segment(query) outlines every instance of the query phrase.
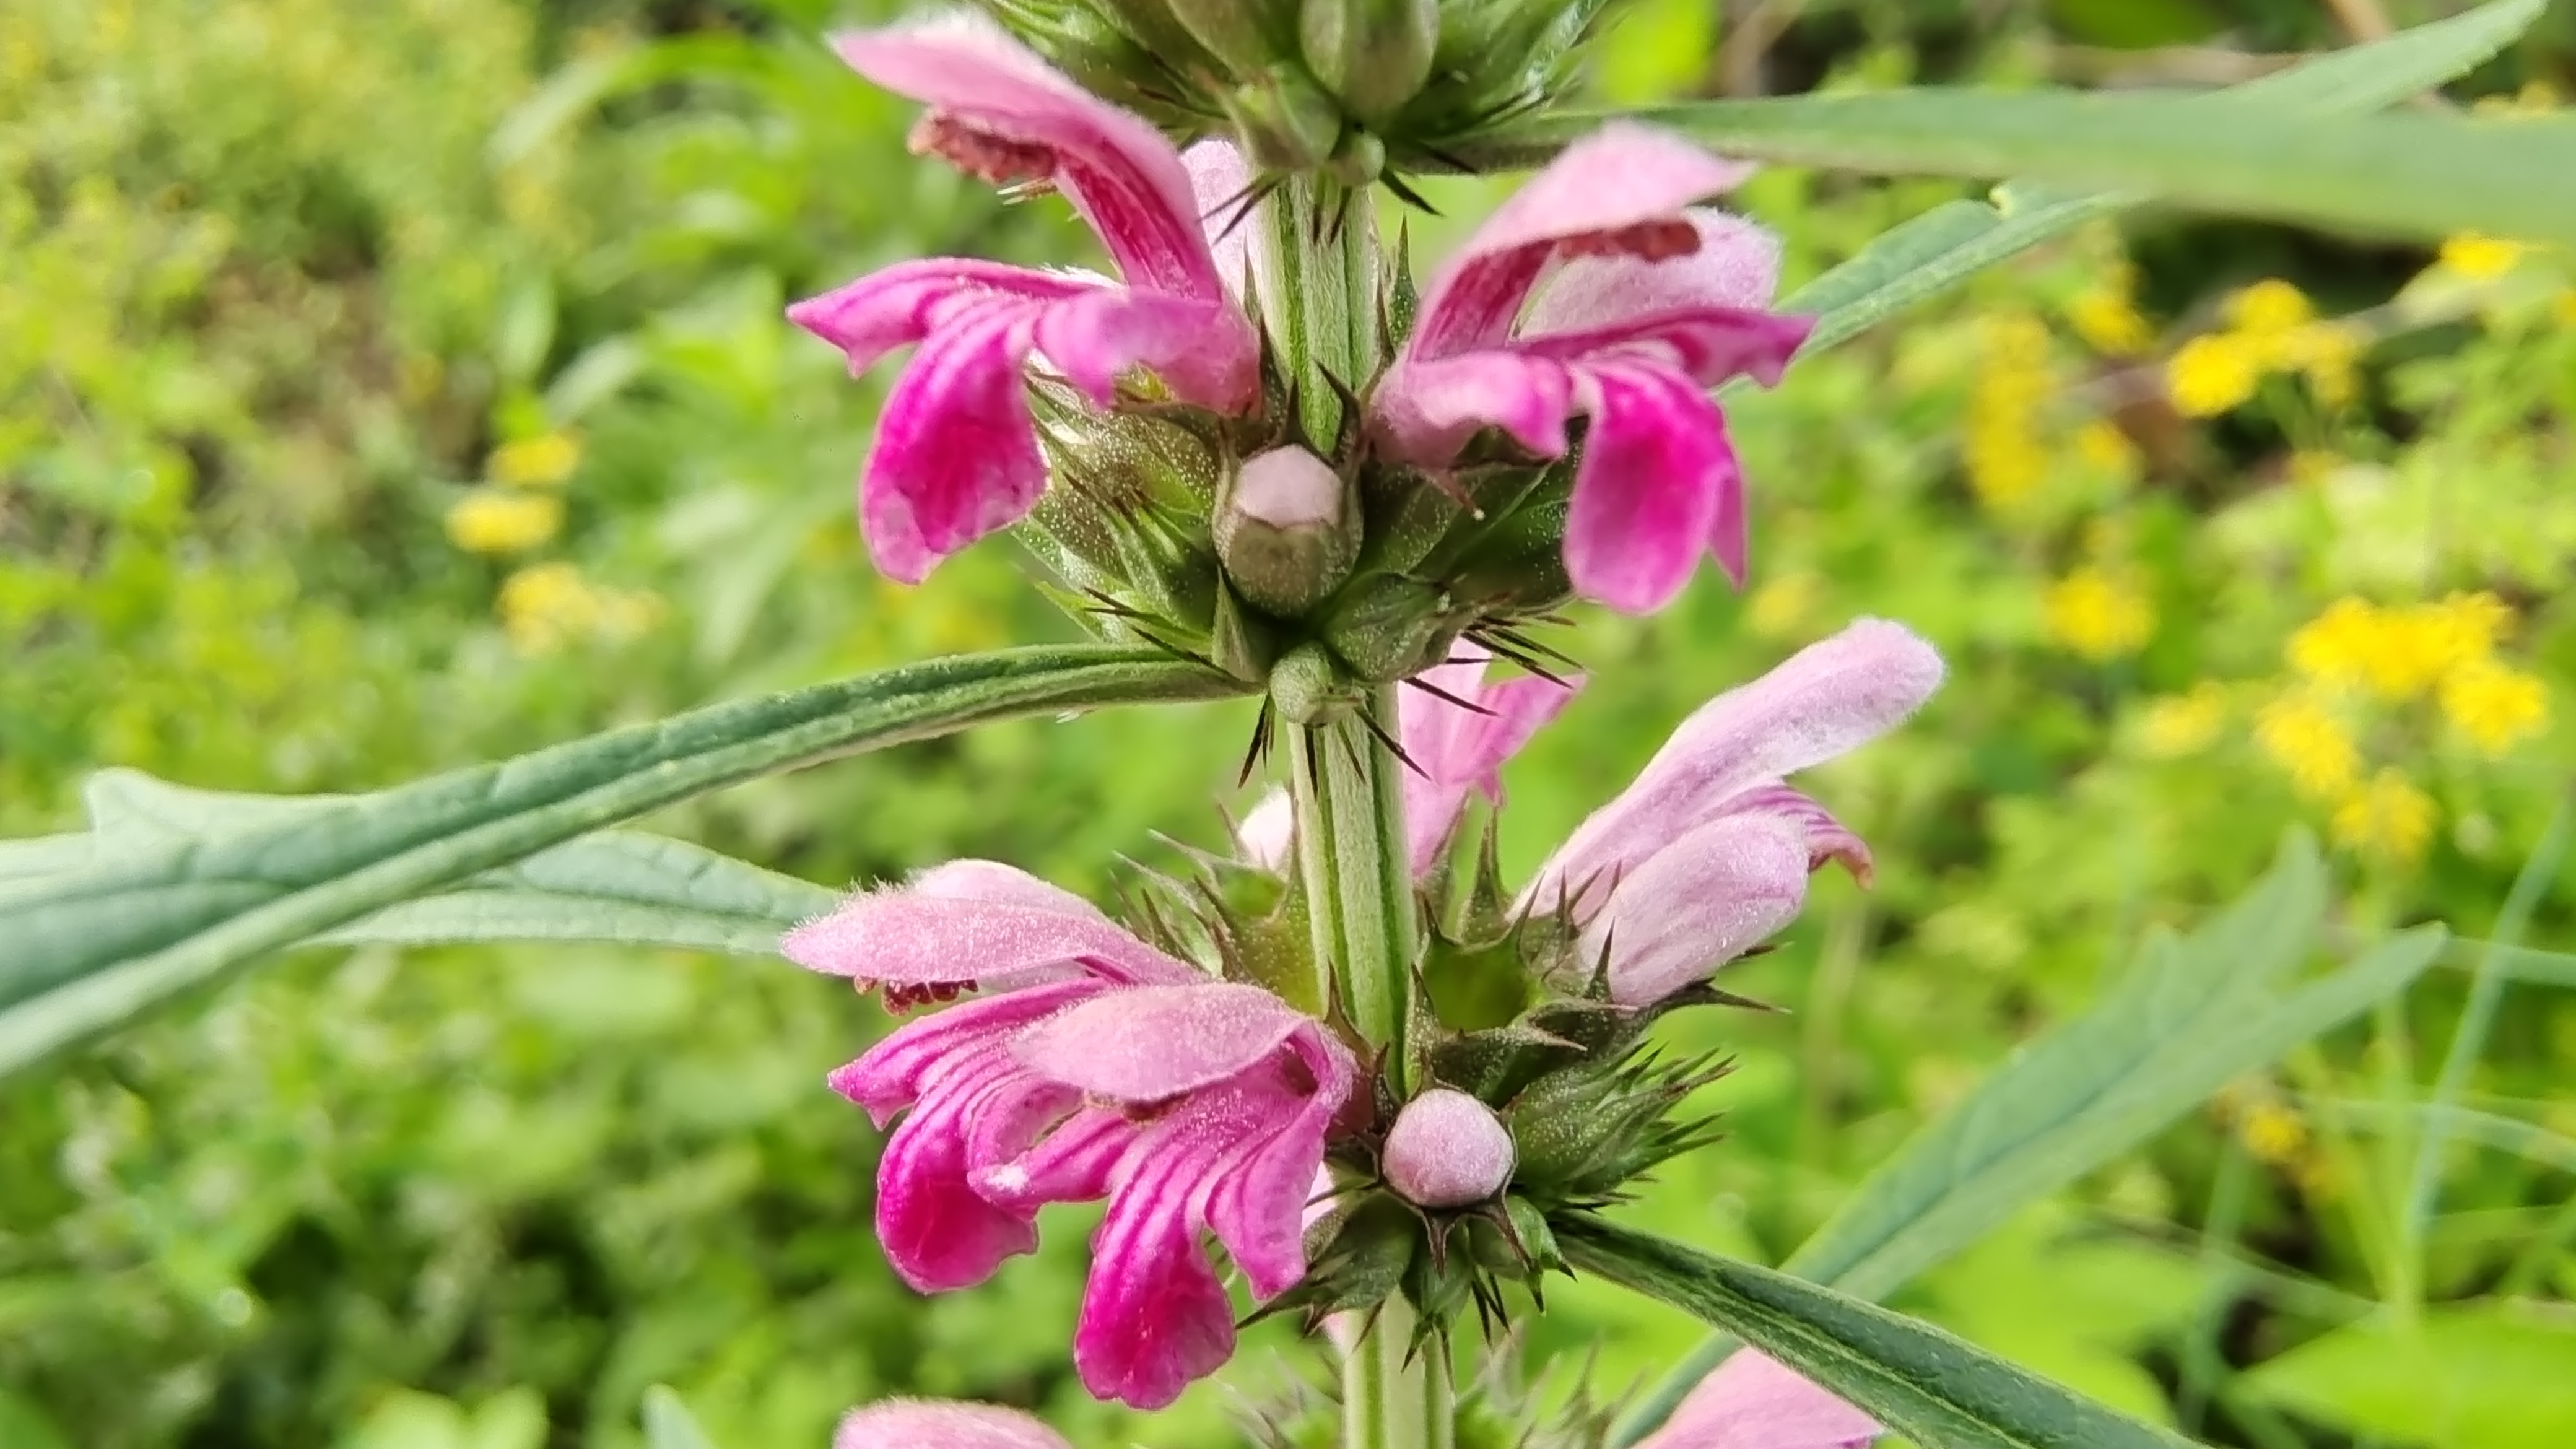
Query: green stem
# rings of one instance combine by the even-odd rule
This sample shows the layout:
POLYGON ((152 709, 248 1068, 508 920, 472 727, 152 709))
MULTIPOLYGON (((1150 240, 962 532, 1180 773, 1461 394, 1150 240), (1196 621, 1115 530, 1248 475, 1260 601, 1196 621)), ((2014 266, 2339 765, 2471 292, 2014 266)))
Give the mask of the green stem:
POLYGON ((1338 436, 1342 421, 1337 384, 1356 392, 1377 370, 1379 253, 1371 198, 1322 177, 1302 176, 1284 183, 1261 209, 1262 243, 1254 249, 1259 301, 1270 340, 1297 392, 1299 424, 1314 443, 1328 448, 1338 436))
MULTIPOLYGON (((1417 933, 1398 772, 1402 767, 1357 718, 1289 732, 1290 789, 1296 806, 1298 863, 1308 909, 1312 944, 1338 1001, 1366 1042, 1388 1049, 1386 1067, 1400 1093, 1406 1085, 1403 1043, 1417 933)), ((1392 690, 1385 690, 1369 706, 1381 721, 1394 719, 1392 690)))
POLYGON ((1387 1300, 1368 1338, 1352 1348, 1344 1368, 1344 1449, 1454 1449, 1454 1394, 1444 1342, 1436 1336, 1427 1341, 1420 1355, 1408 1356, 1417 1316, 1400 1297, 1387 1300))

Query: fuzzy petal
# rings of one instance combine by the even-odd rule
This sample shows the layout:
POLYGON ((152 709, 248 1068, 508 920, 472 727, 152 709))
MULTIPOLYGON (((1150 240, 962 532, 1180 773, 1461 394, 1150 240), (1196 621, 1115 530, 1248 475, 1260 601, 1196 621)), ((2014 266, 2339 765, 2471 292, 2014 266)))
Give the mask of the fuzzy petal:
POLYGON ((1136 1104, 1162 1101, 1234 1077, 1270 1055, 1313 1021, 1257 985, 1203 981, 1194 985, 1149 987, 1105 993, 1042 1024, 1017 1041, 1017 1056, 1033 1070, 1095 1097, 1136 1104))
POLYGON ((907 885, 916 897, 984 902, 999 905, 1051 909, 1098 921, 1109 919, 1089 901, 1016 867, 992 861, 964 857, 916 872, 907 885))
POLYGON ((1130 286, 1217 301, 1223 293, 1200 226, 1190 180, 1179 153, 1146 121, 1089 94, 989 20, 965 11, 924 23, 837 35, 832 42, 840 56, 864 77, 979 131, 1054 153, 1054 181, 1092 225, 1130 286))
POLYGON ((999 303, 928 335, 888 398, 861 486, 860 519, 877 569, 900 582, 917 583, 944 557, 1024 517, 1045 487, 1047 475, 1026 401, 1022 365, 1032 347, 1035 312, 1027 303, 999 303))
POLYGON ((1169 1406, 1190 1382, 1215 1371, 1231 1355, 1235 1339, 1231 1301, 1196 1244, 1209 1153, 1201 1151, 1169 1151, 1146 1158, 1114 1197, 1093 1242, 1093 1259, 1075 1335, 1074 1362, 1085 1387, 1095 1396, 1148 1410, 1169 1406))
POLYGON ((1243 200, 1255 179, 1239 148, 1217 138, 1197 142, 1182 154, 1218 278, 1239 303, 1251 298, 1255 252, 1261 228, 1252 224, 1243 209, 1243 200))
POLYGON ((1636 1449, 1858 1449, 1884 1431, 1864 1413, 1763 1354, 1747 1349, 1737 1352, 1696 1386, 1664 1426, 1641 1442, 1636 1449))
POLYGON ((1044 1091, 1052 1084, 1036 1083, 996 1045, 948 1065, 949 1079, 918 1105, 889 1139, 879 1165, 875 1230, 889 1263, 908 1284, 922 1293, 957 1289, 985 1281, 1008 1257, 1033 1251, 1038 1241, 1032 1213, 995 1208, 973 1189, 971 1177, 978 1164, 969 1153, 977 1118, 995 1109, 1017 1118, 1033 1086, 1044 1091))
POLYGON ((892 1399, 854 1410, 843 1419, 833 1439, 833 1449, 1071 1449, 1066 1440, 1035 1418, 1013 1410, 980 1404, 892 1399))
POLYGON ((1435 359, 1490 346, 1507 336, 1529 293, 1561 242, 1619 233, 1642 225, 1680 220, 1688 206, 1730 188, 1752 172, 1752 165, 1717 158, 1675 135, 1629 123, 1612 123, 1571 145, 1497 209, 1442 269, 1425 292, 1419 323, 1407 346, 1408 358, 1435 359))
POLYGON ((833 1072, 826 1080, 832 1090, 868 1110, 881 1128, 895 1113, 910 1107, 947 1063, 971 1056, 985 1044, 1012 1036, 1029 1025, 1103 990, 1103 982, 1078 978, 968 1002, 906 1023, 858 1058, 833 1072))
POLYGON ((1385 374, 1372 398, 1373 422, 1390 454, 1403 461, 1427 468, 1445 467, 1477 432, 1488 426, 1497 426, 1528 450, 1546 457, 1562 456, 1569 444, 1565 426, 1576 405, 1575 374, 1561 362, 1504 348, 1399 365, 1385 374))
POLYGON ((891 985, 964 983, 1006 979, 1042 968, 1077 964, 1096 979, 1125 983, 1170 984, 1205 980, 1200 972, 1162 953, 1094 912, 1068 910, 1055 903, 1028 905, 990 899, 960 899, 898 888, 859 893, 828 915, 801 925, 783 938, 780 953, 808 969, 891 985))
POLYGON ((1035 1146, 1017 1158, 978 1170, 971 1180, 978 1193, 997 1207, 1032 1210, 1042 1204, 1092 1201, 1109 1194, 1117 1169, 1137 1140, 1138 1128, 1121 1111, 1094 1107, 1075 1111, 1035 1146))
POLYGON ((1820 869, 1828 862, 1839 862, 1863 887, 1873 883, 1875 865, 1867 846, 1818 801, 1786 785, 1775 782, 1747 790, 1728 805, 1727 814, 1771 814, 1794 822, 1802 829, 1808 846, 1810 872, 1820 869))
POLYGON ((1583 881, 1627 875, 1667 843, 1726 812, 1742 792, 1851 750, 1896 726, 1922 704, 1940 684, 1944 665, 1931 646, 1901 625, 1866 618, 1797 654, 1758 680, 1712 699, 1681 725, 1625 792, 1584 822, 1545 864, 1526 893, 1531 900, 1551 903, 1583 881))
POLYGON ((1488 656, 1483 649, 1463 641, 1453 648, 1452 661, 1423 672, 1419 680, 1431 688, 1404 688, 1399 699, 1399 735, 1416 767, 1403 776, 1411 869, 1417 878, 1428 873, 1455 827, 1470 793, 1479 791, 1498 803, 1501 797, 1500 767, 1561 711, 1581 685, 1580 677, 1565 684, 1534 677, 1485 684, 1488 656))
POLYGON ((1771 816, 1730 816, 1687 833, 1620 878, 1577 887, 1576 916, 1587 917, 1580 939, 1586 961, 1607 957, 1611 998, 1621 1005, 1646 1005, 1702 979, 1793 921, 1802 905, 1809 873, 1804 835, 1795 825, 1771 816), (1607 886, 1607 904, 1594 913, 1585 904, 1607 886))
POLYGON ((1624 612, 1648 614, 1668 603, 1690 579, 1724 509, 1727 494, 1741 489, 1741 477, 1718 405, 1689 378, 1667 367, 1622 364, 1593 371, 1593 420, 1574 487, 1565 536, 1565 562, 1576 591, 1624 612))
POLYGON ((1658 261, 1628 254, 1585 256, 1569 260, 1550 276, 1519 328, 1523 337, 1612 326, 1659 313, 1714 308, 1753 311, 1765 310, 1773 299, 1781 261, 1778 236, 1749 221, 1714 209, 1694 208, 1685 214, 1700 238, 1696 253, 1658 261))
POLYGON ((1095 280, 974 259, 940 257, 897 263, 846 285, 790 306, 789 321, 846 352, 853 375, 862 373, 894 349, 920 342, 963 306, 1000 297, 1043 303, 1103 290, 1095 280))
POLYGON ((1210 1194, 1206 1211, 1209 1225, 1241 1271, 1256 1298, 1268 1299, 1294 1285, 1305 1275, 1303 1224, 1323 1162, 1327 1133, 1356 1081, 1356 1066, 1347 1050, 1310 1022, 1291 1042, 1291 1057, 1232 1086, 1241 1104, 1228 1124, 1252 1145, 1231 1163, 1210 1194))

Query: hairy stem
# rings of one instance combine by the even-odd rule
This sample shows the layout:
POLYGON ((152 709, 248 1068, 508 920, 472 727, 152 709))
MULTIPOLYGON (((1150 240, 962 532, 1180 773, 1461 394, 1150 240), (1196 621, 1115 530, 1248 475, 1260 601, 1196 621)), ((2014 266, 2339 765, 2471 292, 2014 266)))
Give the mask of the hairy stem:
MULTIPOLYGON (((1296 806, 1298 863, 1309 911, 1311 936, 1318 959, 1328 964, 1334 996, 1368 1044, 1388 1049, 1386 1066, 1400 1092, 1406 1084, 1402 1050, 1417 932, 1397 762, 1360 719, 1354 718, 1290 733, 1290 786, 1296 806)), ((1392 690, 1382 692, 1369 706, 1381 721, 1392 724, 1392 690)))
POLYGON ((1445 1342, 1436 1336, 1426 1342, 1419 1356, 1408 1353, 1417 1318, 1401 1297, 1390 1299, 1380 1311, 1372 1334, 1349 1348, 1344 1371, 1344 1449, 1455 1449, 1454 1399, 1445 1342))

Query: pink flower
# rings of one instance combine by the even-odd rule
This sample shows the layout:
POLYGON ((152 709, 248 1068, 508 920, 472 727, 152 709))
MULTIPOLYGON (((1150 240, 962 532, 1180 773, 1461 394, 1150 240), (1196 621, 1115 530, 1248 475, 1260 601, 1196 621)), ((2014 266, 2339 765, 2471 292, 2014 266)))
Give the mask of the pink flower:
POLYGON ((1583 683, 1579 677, 1562 684, 1536 676, 1486 683, 1489 652, 1463 639, 1453 647, 1448 661, 1419 675, 1419 685, 1406 685, 1398 703, 1399 738, 1414 765, 1403 777, 1409 855, 1417 878, 1432 871, 1472 792, 1501 803, 1500 767, 1566 706, 1583 683))
MULTIPOLYGON (((1480 646, 1461 639, 1446 662, 1420 674, 1418 684, 1405 687, 1398 704, 1398 736, 1412 764, 1402 776, 1410 869, 1418 879, 1433 871, 1473 792, 1501 802, 1500 767, 1563 709, 1583 683, 1579 676, 1562 683, 1534 676, 1489 683, 1484 678, 1492 655, 1480 646)), ((1236 827, 1237 846, 1246 862, 1274 871, 1288 869, 1294 831, 1293 806, 1285 790, 1272 790, 1236 827)))
POLYGON ((1784 776, 1851 750, 1897 725, 1926 700, 1942 680, 1943 664, 1931 646, 1897 624, 1865 619, 1802 651, 1755 682, 1716 697, 1686 719, 1623 794, 1587 819, 1548 860, 1524 893, 1523 904, 1541 911, 1565 909, 1580 928, 1585 960, 1608 958, 1610 995, 1623 1004, 1651 1003, 1700 979, 1778 930, 1799 912, 1810 872, 1835 858, 1865 881, 1871 867, 1866 847, 1819 804, 1782 783, 1784 776))
POLYGON ((843 1419, 834 1437, 833 1449, 1070 1449, 1065 1440, 1040 1421, 1019 1411, 977 1404, 933 1401, 891 1400, 854 1410, 843 1419))
POLYGON ((1230 413, 1250 404, 1258 382, 1254 332, 1229 297, 1201 225, 1203 207, 1180 155, 1144 120, 1093 97, 989 22, 963 14, 917 25, 839 35, 837 52, 866 78, 930 105, 912 143, 994 183, 1042 183, 1062 192, 1095 229, 1124 282, 955 257, 904 262, 789 308, 790 320, 846 351, 854 376, 904 344, 918 349, 888 398, 860 491, 861 520, 877 567, 902 582, 918 582, 943 557, 1027 514, 1047 478, 1025 394, 1024 371, 1033 355, 1101 408, 1113 405, 1120 379, 1136 366, 1150 370, 1177 400, 1230 413))
POLYGON ((1075 1366, 1094 1395, 1156 1409, 1226 1360, 1234 1344, 1232 1304, 1197 1243, 1213 1232, 1260 1299, 1280 1294, 1305 1274, 1300 1222, 1331 1126, 1356 1080, 1352 1055, 1317 1023, 1258 987, 1216 981, 1138 939, 1077 898, 1006 866, 958 861, 901 886, 863 893, 786 936, 781 951, 801 965, 883 987, 894 1001, 985 994, 902 1027, 829 1080, 883 1125, 901 1115, 880 1163, 877 1228, 890 1262, 913 1287, 931 1292, 973 1285, 1036 1244, 1035 1217, 1043 1203, 1108 1199, 1076 1335, 1075 1366))
POLYGON ((1751 167, 1713 157, 1669 134, 1617 122, 1574 144, 1496 211, 1428 286, 1417 327, 1374 394, 1375 427, 1392 455, 1425 468, 1445 468, 1479 429, 1495 425, 1538 455, 1564 455, 1570 417, 1590 418, 1565 536, 1565 562, 1577 591, 1619 609, 1642 614, 1663 606, 1684 586, 1704 549, 1740 584, 1747 550, 1741 475, 1721 411, 1706 389, 1741 373, 1773 385, 1812 324, 1765 311, 1777 279, 1777 243, 1752 224, 1690 205, 1735 185, 1751 167))
MULTIPOLYGON (((1693 1389, 1665 1425, 1639 1443, 1635 1449, 1858 1449, 1883 1431, 1866 1415, 1772 1359, 1748 1349, 1732 1355, 1693 1389)), ((1018 1449, 1017 1445, 996 1441, 994 1449, 1018 1449)), ((939 1440, 923 1441, 947 1449, 939 1440)))

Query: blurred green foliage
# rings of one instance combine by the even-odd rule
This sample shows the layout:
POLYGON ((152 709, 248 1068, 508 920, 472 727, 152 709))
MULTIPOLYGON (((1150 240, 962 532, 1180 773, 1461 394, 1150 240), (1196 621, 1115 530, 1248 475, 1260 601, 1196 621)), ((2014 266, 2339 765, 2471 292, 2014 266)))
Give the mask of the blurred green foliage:
MULTIPOLYGON (((869 576, 847 510, 877 391, 779 320, 785 299, 925 251, 1071 261, 1089 244, 1049 206, 1009 209, 901 149, 909 109, 855 81, 812 39, 833 6, 483 0, 14 0, 0 67, 0 831, 68 824, 79 773, 112 762, 211 787, 303 791, 378 785, 720 696, 1064 631, 992 545, 906 592, 869 576)), ((2138 935, 2233 894, 2295 821, 2338 840, 2350 929, 2435 917, 2483 936, 2575 776, 2576 308, 2567 258, 2405 253, 2155 215, 2040 255, 1736 408, 1757 495, 1756 587, 1739 599, 1711 581, 1656 621, 1587 617, 1566 643, 1594 683, 1512 773, 1507 855, 1528 866, 1703 697, 1861 612, 1901 617, 1944 645, 1955 678, 1921 722, 1815 781, 1880 854, 1874 892, 1829 883, 1789 942, 1731 984, 1795 1009, 1680 1026, 1741 1060, 1714 1092, 1734 1131, 1635 1210, 1644 1225, 1773 1261, 1861 1174, 2035 1028, 2092 996, 2138 935), (2412 692, 2330 677, 2335 637, 2377 658, 2453 594, 2491 595, 2510 632, 2432 651, 2412 692), (2242 400, 2185 415, 2162 360, 2207 335, 2252 374, 2242 400), (2297 282, 2331 333, 2250 326, 2237 289, 2272 275, 2297 282), (2324 782, 2302 703, 2351 746, 2350 777, 2324 782), (2359 635, 2300 634, 2346 596, 2373 604, 2359 635)), ((661 954, 530 948, 307 955, 0 1097, 0 1441, 13 1449, 547 1449, 636 1445, 644 1389, 670 1382, 719 1445, 819 1444, 840 1408, 880 1393, 968 1394, 1042 1406, 1081 1443, 1207 1444, 1235 1409, 1226 1384, 1143 1421, 1084 1400, 1064 1359, 1083 1255, 1078 1213, 989 1289, 922 1303, 890 1278, 866 1230, 874 1132, 818 1082, 878 1027, 870 1008, 788 968, 661 954)), ((2564 1085, 2576 1010, 2565 989, 2517 984, 2456 1099, 2431 1092, 2465 993, 2453 971, 1927 1278, 1904 1305, 2116 1403, 2230 1444, 2559 1445, 2576 1376, 2576 1124, 2564 1085), (2427 1105, 2474 1107, 2506 1128, 2453 1133, 2437 1212, 2418 1240, 2402 1210, 2427 1105)), ((960 853, 1006 858, 1103 897, 1156 830, 1212 846, 1248 717, 1196 710, 1011 727, 731 791, 656 824, 821 881, 870 880, 960 853)), ((1609 38, 1603 85, 1624 100, 1704 87, 2146 73, 2216 47, 2333 44, 2328 8, 2283 0, 1758 6, 1759 45, 1700 5, 1656 0, 1609 38)), ((1679 1356, 1697 1333, 1672 1315, 1579 1284, 1553 1295, 1531 1347, 1615 1390, 1679 1356)), ((1741 201, 1787 234, 1794 282, 1952 189, 1762 176, 1741 201)), ((2544 859, 2529 944, 2576 941, 2576 866, 2544 859)), ((2480 90, 2567 76, 2568 7, 2480 90)), ((1277 1394, 1290 1339, 1263 1329, 1229 1377, 1258 1402, 1277 1394)), ((1413 240, 1430 257, 1500 188, 1461 182, 1413 240)))

